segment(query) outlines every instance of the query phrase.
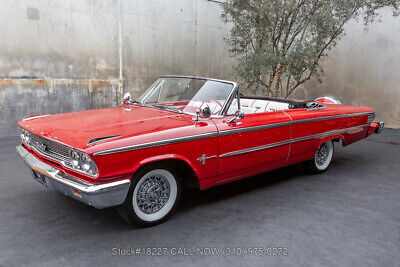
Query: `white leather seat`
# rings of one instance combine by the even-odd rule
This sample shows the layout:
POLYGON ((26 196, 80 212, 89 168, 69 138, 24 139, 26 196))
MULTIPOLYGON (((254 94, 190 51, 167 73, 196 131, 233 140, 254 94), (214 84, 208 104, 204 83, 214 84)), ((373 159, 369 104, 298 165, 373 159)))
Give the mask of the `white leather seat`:
MULTIPOLYGON (((253 99, 249 99, 245 98, 246 99, 240 99, 241 110, 246 114, 259 113, 277 111, 281 110, 285 110, 289 108, 289 104, 287 103, 278 102, 266 100, 253 99)), ((232 115, 237 111, 237 99, 234 99, 230 106, 227 114, 232 115)), ((215 103, 211 102, 212 103, 207 103, 210 107, 211 110, 214 114, 219 111, 220 107, 215 103)), ((203 102, 199 101, 190 101, 189 105, 191 106, 200 107, 203 102)))
POLYGON ((267 107, 266 110, 268 111, 272 111, 285 110, 289 108, 289 104, 287 103, 278 102, 270 101, 270 102, 267 107))

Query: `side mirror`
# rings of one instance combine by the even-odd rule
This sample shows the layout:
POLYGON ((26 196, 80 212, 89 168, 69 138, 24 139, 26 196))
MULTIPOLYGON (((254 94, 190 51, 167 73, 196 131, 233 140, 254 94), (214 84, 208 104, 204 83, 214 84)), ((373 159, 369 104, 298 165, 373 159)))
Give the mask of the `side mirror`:
POLYGON ((230 124, 228 123, 238 122, 236 121, 240 120, 244 118, 244 112, 241 110, 237 110, 235 113, 235 117, 231 119, 226 123, 230 124))
POLYGON ((196 110, 196 117, 195 121, 198 121, 200 116, 202 118, 207 118, 211 117, 211 110, 209 106, 207 105, 209 104, 202 104, 200 108, 196 110))
POLYGON ((207 118, 211 117, 211 110, 208 104, 203 104, 200 108, 200 116, 203 118, 207 118))
POLYGON ((127 105, 132 103, 132 98, 130 93, 128 92, 126 93, 125 93, 124 97, 121 99, 122 105, 127 105))

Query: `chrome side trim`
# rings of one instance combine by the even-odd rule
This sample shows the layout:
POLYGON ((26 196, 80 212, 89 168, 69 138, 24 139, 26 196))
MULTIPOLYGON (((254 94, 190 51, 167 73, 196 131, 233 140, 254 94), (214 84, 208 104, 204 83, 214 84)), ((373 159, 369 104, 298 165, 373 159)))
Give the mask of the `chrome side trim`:
POLYGON ((255 131, 263 130, 280 127, 288 126, 292 124, 291 120, 286 122, 278 123, 265 125, 250 127, 236 129, 221 131, 219 132, 219 136, 224 136, 233 134, 250 132, 255 131))
POLYGON ((197 135, 190 136, 186 137, 181 137, 164 140, 135 145, 118 148, 114 149, 106 150, 94 153, 93 155, 96 156, 104 155, 123 152, 129 151, 160 146, 178 143, 203 139, 217 137, 219 133, 216 132, 212 133, 208 133, 197 135))
POLYGON ((157 141, 129 146, 107 150, 97 152, 92 155, 98 156, 129 151, 142 149, 159 146, 167 145, 184 142, 197 140, 216 137, 219 136, 224 136, 233 134, 249 132, 268 129, 285 126, 304 123, 328 120, 342 118, 360 116, 370 115, 375 114, 372 112, 368 112, 364 113, 356 113, 314 118, 294 121, 290 121, 279 123, 258 126, 243 128, 222 131, 218 132, 196 135, 185 137, 181 137, 164 140, 157 141))
POLYGON ((335 115, 331 116, 314 118, 299 120, 294 120, 293 122, 294 126, 296 124, 300 124, 312 122, 322 121, 335 119, 360 116, 374 115, 376 113, 372 112, 366 112, 364 113, 353 113, 347 114, 335 115))
MULTIPOLYGON (((280 123, 271 124, 258 126, 243 128, 228 130, 223 131, 219 132, 219 136, 231 135, 232 134, 242 133, 261 130, 269 129, 279 127, 283 127, 288 125, 292 125, 305 123, 321 121, 343 118, 359 116, 373 115, 375 113, 371 112, 367 112, 369 113, 357 113, 347 114, 337 115, 325 117, 312 118, 310 119, 296 120, 280 123)), ((286 115, 290 116, 290 115, 285 112, 286 115)))
POLYGON ((290 142, 290 140, 286 140, 288 141, 284 141, 270 144, 256 147, 246 149, 230 152, 223 154, 222 154, 218 157, 226 157, 233 156, 241 154, 253 152, 257 151, 271 148, 283 145, 289 144, 290 142))
POLYGON ((337 134, 353 130, 355 130, 369 126, 369 124, 363 124, 365 125, 361 125, 347 128, 335 130, 330 131, 318 134, 302 137, 291 140, 292 143, 309 140, 310 139, 325 137, 331 135, 337 134))
POLYGON ((358 129, 361 129, 370 125, 368 124, 363 124, 365 125, 361 125, 353 127, 348 128, 329 131, 324 133, 307 136, 298 138, 292 140, 288 140, 280 142, 272 143, 267 145, 259 146, 231 152, 225 153, 220 155, 219 157, 226 157, 238 155, 257 151, 271 148, 275 147, 289 144, 297 142, 305 141, 310 139, 319 138, 340 133, 358 129))

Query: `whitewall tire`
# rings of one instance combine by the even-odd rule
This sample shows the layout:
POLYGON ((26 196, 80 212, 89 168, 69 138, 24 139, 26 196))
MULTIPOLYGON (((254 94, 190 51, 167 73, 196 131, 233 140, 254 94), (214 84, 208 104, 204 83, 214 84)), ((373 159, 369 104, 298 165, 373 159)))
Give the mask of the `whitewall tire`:
POLYGON ((180 198, 181 188, 180 181, 177 172, 167 166, 156 164, 142 169, 137 172, 132 179, 131 187, 124 204, 119 207, 119 211, 123 218, 129 222, 141 226, 150 226, 155 225, 167 219, 176 208, 180 198))
POLYGON ((321 144, 316 151, 313 159, 306 162, 305 165, 308 171, 312 173, 321 173, 327 170, 328 166, 329 167, 333 157, 334 147, 333 142, 332 140, 328 140, 321 144))

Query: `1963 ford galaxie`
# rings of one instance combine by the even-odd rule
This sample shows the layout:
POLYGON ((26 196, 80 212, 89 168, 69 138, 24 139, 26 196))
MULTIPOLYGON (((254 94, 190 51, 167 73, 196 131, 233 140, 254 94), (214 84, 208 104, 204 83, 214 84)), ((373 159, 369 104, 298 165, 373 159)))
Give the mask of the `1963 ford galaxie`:
POLYGON ((30 168, 35 179, 47 187, 97 208, 117 206, 121 215, 129 222, 145 226, 154 225, 166 219, 177 206, 182 189, 189 185, 204 189, 303 161, 309 171, 316 173, 325 171, 331 162, 334 149, 334 142, 340 142, 346 146, 382 130, 383 122, 373 122, 375 116, 373 108, 342 105, 336 98, 324 97, 311 101, 302 101, 263 97, 251 97, 241 95, 235 82, 204 78, 180 76, 162 76, 134 102, 128 94, 123 97, 123 106, 62 114, 30 116, 19 122, 22 144, 15 148, 30 168))

